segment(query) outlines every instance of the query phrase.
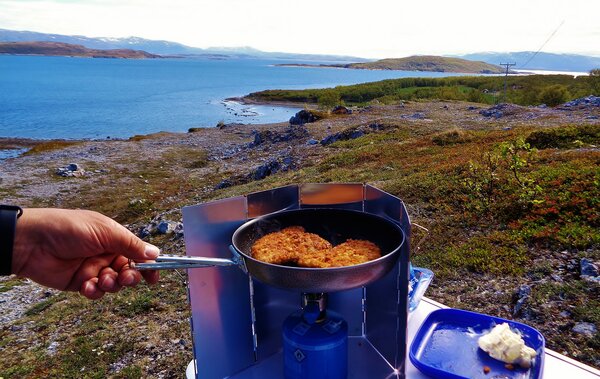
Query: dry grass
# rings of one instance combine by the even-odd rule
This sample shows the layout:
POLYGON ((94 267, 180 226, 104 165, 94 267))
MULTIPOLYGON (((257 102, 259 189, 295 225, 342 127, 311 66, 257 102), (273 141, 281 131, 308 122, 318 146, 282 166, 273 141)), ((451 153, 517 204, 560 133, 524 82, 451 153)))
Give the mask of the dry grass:
POLYGON ((50 141, 44 142, 37 144, 33 146, 26 152, 23 154, 26 155, 40 154, 42 153, 56 150, 60 150, 68 147, 77 145, 82 143, 78 141, 58 140, 52 140, 50 141))

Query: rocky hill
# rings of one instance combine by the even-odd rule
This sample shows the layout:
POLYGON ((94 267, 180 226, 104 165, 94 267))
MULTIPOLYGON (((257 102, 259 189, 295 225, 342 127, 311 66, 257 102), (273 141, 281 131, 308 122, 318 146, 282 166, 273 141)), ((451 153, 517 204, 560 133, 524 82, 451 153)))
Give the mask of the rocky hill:
POLYGON ((356 63, 346 65, 346 67, 356 69, 398 70, 413 71, 453 72, 468 73, 483 73, 494 74, 503 72, 502 67, 478 61, 474 61, 458 58, 453 58, 437 56, 409 56, 411 57, 383 59, 374 62, 356 63))
POLYGON ((102 50, 98 49, 90 49, 80 45, 58 42, 0 42, 0 54, 27 55, 65 56, 89 57, 94 58, 124 58, 133 59, 156 58, 161 58, 161 56, 153 54, 140 50, 122 49, 102 50))
POLYGON ((343 64, 323 64, 319 65, 307 64, 281 64, 277 66, 308 67, 326 67, 356 69, 385 70, 418 71, 443 72, 471 73, 484 74, 500 74, 504 72, 502 67, 478 61, 474 61, 458 58, 435 56, 412 56, 403 58, 392 58, 379 60, 370 62, 366 62, 343 64))

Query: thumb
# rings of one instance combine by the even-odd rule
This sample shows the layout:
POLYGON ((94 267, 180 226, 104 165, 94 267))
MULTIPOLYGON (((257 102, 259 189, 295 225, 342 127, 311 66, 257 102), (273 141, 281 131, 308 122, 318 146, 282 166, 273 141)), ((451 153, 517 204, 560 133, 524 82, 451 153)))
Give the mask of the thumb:
POLYGON ((141 240, 125 227, 115 222, 117 226, 109 236, 107 250, 113 253, 119 254, 134 260, 152 260, 156 259, 160 251, 158 247, 147 243, 141 240))

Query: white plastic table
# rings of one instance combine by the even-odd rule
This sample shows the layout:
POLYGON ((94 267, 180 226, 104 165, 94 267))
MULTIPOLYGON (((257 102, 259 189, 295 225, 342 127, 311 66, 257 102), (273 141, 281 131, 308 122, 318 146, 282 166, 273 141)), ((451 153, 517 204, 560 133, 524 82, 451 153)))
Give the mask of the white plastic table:
MULTIPOLYGON (((583 364, 558 353, 552 350, 545 348, 545 360, 543 374, 543 379, 600 379, 600 371, 590 366, 583 364)), ((449 308, 444 305, 424 297, 415 311, 410 314, 408 322, 408 344, 409 348, 418 329, 425 319, 432 311, 442 308, 449 308)), ((407 355, 406 361, 407 365, 406 375, 407 379, 428 379, 431 378, 423 374, 416 368, 411 363, 407 355)), ((195 379, 193 360, 187 365, 186 374, 187 379, 195 379)))

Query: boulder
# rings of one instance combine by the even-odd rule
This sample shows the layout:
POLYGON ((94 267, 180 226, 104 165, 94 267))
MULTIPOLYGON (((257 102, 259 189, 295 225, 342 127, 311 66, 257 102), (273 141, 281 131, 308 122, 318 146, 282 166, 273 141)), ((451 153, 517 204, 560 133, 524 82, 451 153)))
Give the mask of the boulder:
POLYGON ((163 235, 168 234, 174 231, 177 225, 173 222, 168 220, 161 220, 156 227, 156 232, 163 235))
POLYGON ((600 273, 597 265, 595 264, 590 260, 586 258, 582 258, 580 262, 580 266, 581 276, 596 276, 600 275, 600 273))
POLYGON ((296 167, 293 157, 289 155, 284 156, 276 159, 272 159, 257 167, 246 179, 253 180, 261 180, 267 177, 280 171, 284 171, 283 172, 295 169, 296 167))
POLYGON ((594 96, 595 95, 591 95, 589 96, 576 99, 575 99, 566 103, 562 104, 561 108, 572 108, 574 107, 579 108, 596 107, 600 107, 600 97, 594 96))
POLYGON ((281 169, 281 165, 278 160, 271 160, 260 166, 255 169, 251 175, 252 179, 257 180, 261 180, 277 172, 281 169))
POLYGON ((55 174, 64 177, 81 177, 86 175, 86 173, 84 169, 79 165, 75 163, 71 163, 66 166, 57 168, 55 174))
POLYGON ((321 140, 321 145, 325 146, 333 143, 338 141, 355 139, 365 135, 364 131, 360 129, 355 127, 356 128, 350 128, 334 134, 328 136, 321 140))
POLYGON ((516 294, 516 296, 517 300, 514 308, 513 313, 514 316, 518 315, 529 298, 531 293, 531 286, 524 284, 520 286, 519 287, 516 294))
POLYGON ((479 113, 485 117, 490 117, 499 118, 503 116, 503 112, 498 109, 496 109, 493 107, 491 108, 479 111, 479 113))
POLYGON ((425 119, 426 117, 424 113, 419 112, 412 114, 410 118, 415 119, 425 119))
POLYGON ((301 125, 314 122, 320 119, 320 117, 319 117, 308 110, 301 110, 291 117, 289 121, 291 125, 301 125))
POLYGON ((270 130, 258 131, 255 130, 251 132, 254 136, 254 141, 249 144, 248 147, 252 148, 260 145, 267 142, 273 143, 284 142, 305 138, 309 136, 309 132, 304 126, 300 125, 301 126, 291 126, 284 131, 280 132, 270 130))
POLYGON ((597 331, 595 324, 587 322, 578 322, 572 329, 572 331, 578 334, 581 334, 588 337, 592 337, 597 331))
POLYGON ((582 258, 580 262, 580 273, 581 279, 591 282, 595 282, 600 283, 600 272, 598 266, 591 260, 586 258, 582 258))
POLYGON ((142 227, 138 233, 138 236, 143 239, 151 235, 152 233, 152 229, 151 225, 147 225, 147 226, 142 227))
POLYGON ((184 227, 182 222, 177 222, 175 227, 173 231, 176 236, 177 234, 177 237, 182 237, 184 234, 184 227))
POLYGON ((387 127, 383 124, 376 122, 369 124, 368 127, 373 130, 380 131, 387 129, 385 128, 387 127))
POLYGON ((512 104, 505 103, 501 103, 480 111, 478 112, 485 117, 489 117, 500 118, 502 117, 516 114, 522 108, 516 105, 512 104))
POLYGON ((230 187, 233 185, 231 181, 226 179, 224 179, 214 188, 217 189, 222 189, 230 187))
POLYGON ((341 115, 350 114, 353 112, 344 106, 339 105, 339 106, 334 107, 331 112, 332 114, 341 115))

